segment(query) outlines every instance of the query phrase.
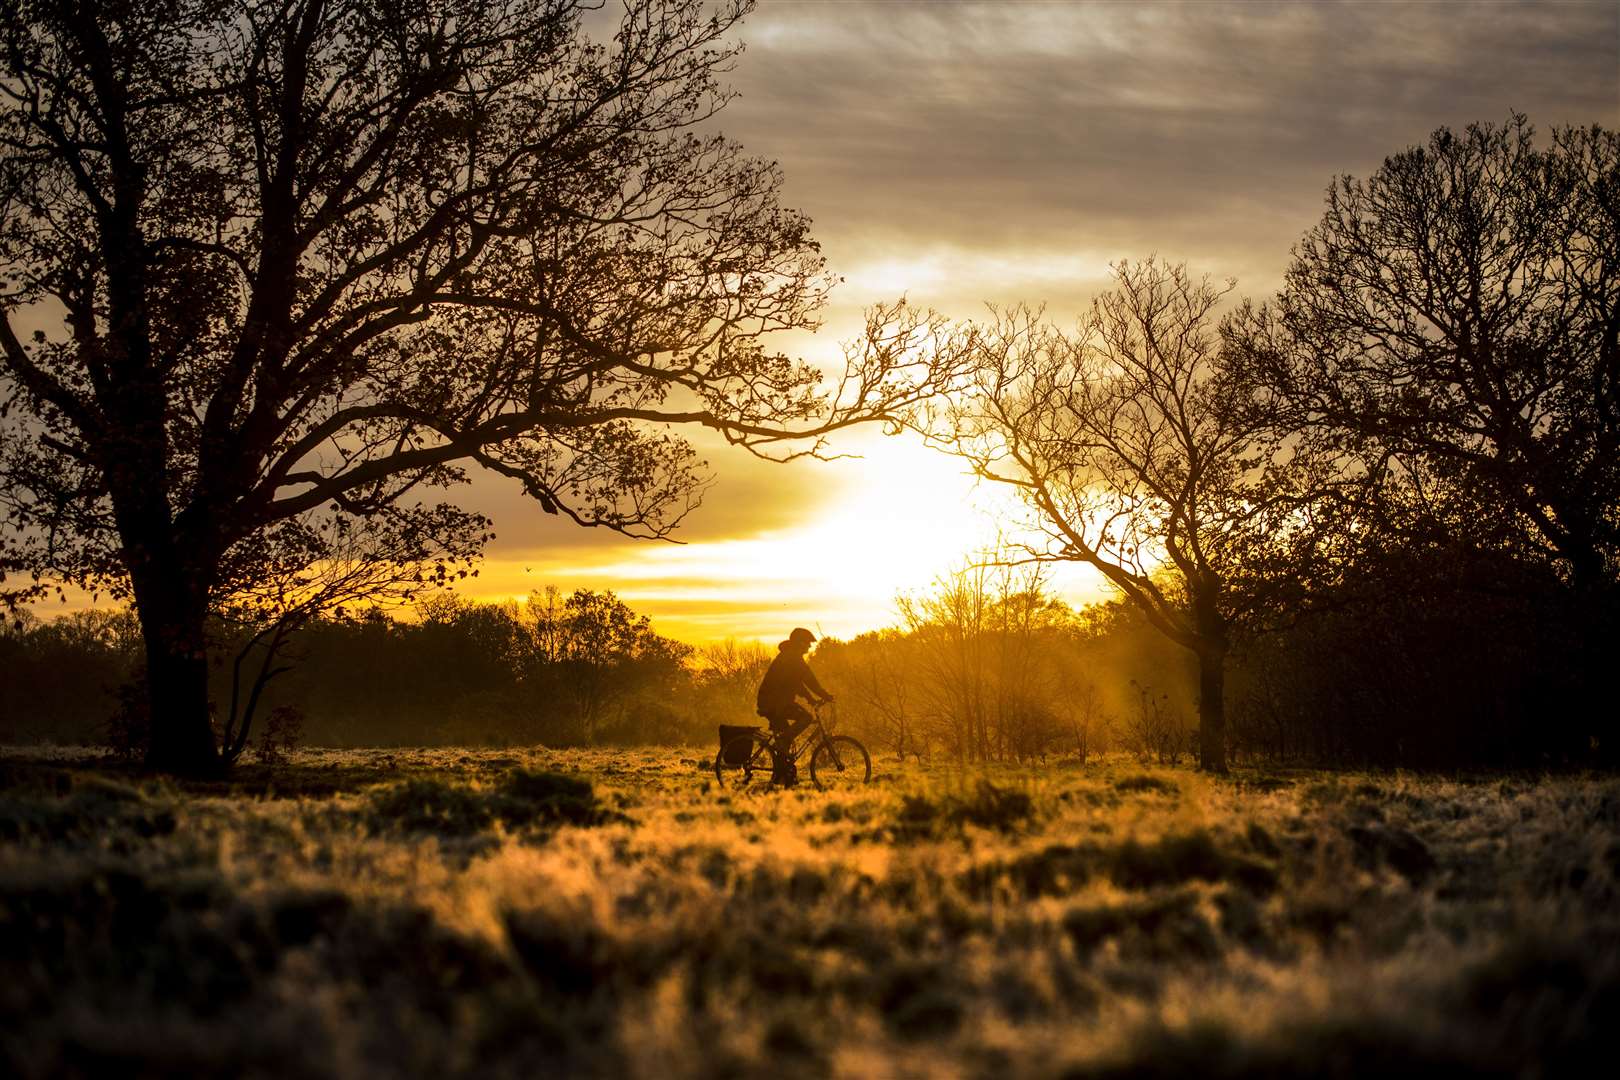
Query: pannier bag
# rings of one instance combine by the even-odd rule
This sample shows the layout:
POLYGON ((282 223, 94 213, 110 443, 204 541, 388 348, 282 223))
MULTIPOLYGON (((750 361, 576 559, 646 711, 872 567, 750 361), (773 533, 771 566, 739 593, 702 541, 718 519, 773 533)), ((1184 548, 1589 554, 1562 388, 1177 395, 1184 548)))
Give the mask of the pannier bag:
POLYGON ((727 750, 727 744, 740 735, 760 732, 764 729, 757 726, 741 726, 719 725, 719 740, 722 751, 726 753, 723 764, 731 766, 740 766, 747 762, 753 743, 744 742, 727 750))

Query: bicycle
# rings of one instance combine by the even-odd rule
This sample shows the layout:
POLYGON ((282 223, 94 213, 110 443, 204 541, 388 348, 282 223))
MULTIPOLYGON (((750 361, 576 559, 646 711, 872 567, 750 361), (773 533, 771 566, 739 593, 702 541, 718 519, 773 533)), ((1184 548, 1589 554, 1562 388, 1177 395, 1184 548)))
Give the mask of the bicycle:
POLYGON ((721 746, 713 765, 718 786, 735 790, 762 790, 774 785, 789 786, 796 780, 797 763, 808 754, 810 779, 820 791, 856 788, 869 782, 872 774, 871 757, 864 745, 851 736, 831 733, 835 710, 824 723, 820 704, 812 707, 812 720, 796 736, 786 752, 786 770, 779 770, 775 735, 760 727, 733 727, 722 725, 720 729, 721 746), (780 779, 784 771, 790 776, 786 783, 780 779))

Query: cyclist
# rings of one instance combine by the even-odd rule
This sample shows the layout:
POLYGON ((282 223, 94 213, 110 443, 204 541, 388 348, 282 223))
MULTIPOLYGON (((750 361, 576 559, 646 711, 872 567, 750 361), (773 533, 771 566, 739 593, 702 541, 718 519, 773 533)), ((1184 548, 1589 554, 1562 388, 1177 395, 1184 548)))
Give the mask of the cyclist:
POLYGON ((796 780, 796 769, 788 753, 793 740, 814 718, 799 701, 800 696, 822 705, 834 698, 823 688, 804 658, 817 638, 807 629, 800 627, 792 630, 787 640, 780 643, 778 655, 769 666, 758 689, 757 712, 769 721, 776 743, 777 781, 786 784, 796 780))

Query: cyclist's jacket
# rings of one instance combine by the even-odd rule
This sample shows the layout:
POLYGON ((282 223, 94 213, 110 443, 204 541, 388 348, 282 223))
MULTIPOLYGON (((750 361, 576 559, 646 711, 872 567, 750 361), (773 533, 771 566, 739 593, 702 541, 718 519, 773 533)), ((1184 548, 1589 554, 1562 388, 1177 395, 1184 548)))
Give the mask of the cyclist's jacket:
POLYGON ((757 708, 761 715, 771 717, 787 711, 799 696, 829 697, 809 667, 801 652, 791 648, 787 641, 779 644, 779 652, 768 668, 758 689, 757 708))

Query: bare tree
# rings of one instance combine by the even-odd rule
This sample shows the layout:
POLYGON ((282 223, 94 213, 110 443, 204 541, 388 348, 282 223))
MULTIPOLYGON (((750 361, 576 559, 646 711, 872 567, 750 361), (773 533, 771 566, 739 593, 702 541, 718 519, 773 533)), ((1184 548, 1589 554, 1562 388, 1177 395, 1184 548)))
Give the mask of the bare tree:
POLYGON ((924 744, 917 730, 916 701, 919 689, 915 686, 915 649, 911 641, 896 629, 886 629, 858 637, 848 644, 848 650, 860 658, 851 661, 844 676, 856 704, 870 715, 867 729, 879 740, 892 746, 898 759, 904 761, 907 754, 921 757, 924 744))
POLYGON ((1058 715, 1052 704, 1059 695, 1059 680, 1052 633, 1060 616, 1069 614, 1068 609, 1049 595, 1047 567, 1038 564, 998 568, 993 583, 993 598, 986 630, 993 647, 995 698, 992 736, 998 756, 1027 760, 1044 754, 1060 733, 1058 715))
POLYGON ((693 657, 693 679, 702 710, 716 723, 747 724, 757 721, 757 690, 774 653, 758 642, 739 642, 734 639, 699 647, 693 657))
POLYGON ((1065 664, 1059 674, 1059 690, 1054 699, 1056 709, 1073 741, 1076 755, 1080 764, 1085 764, 1090 756, 1105 749, 1109 719, 1104 707, 1101 691, 1095 679, 1081 673, 1071 664, 1065 664))
POLYGON ((916 714, 931 721, 934 735, 958 758, 979 761, 1032 757, 1044 752, 1058 734, 1058 715, 1052 703, 1058 692, 1057 629, 1072 612, 1046 592, 1044 568, 983 562, 971 563, 937 580, 932 592, 898 598, 899 610, 909 635, 896 634, 866 642, 873 651, 871 663, 890 662, 903 648, 910 692, 900 702, 915 701, 916 714))
POLYGON ((1206 770, 1225 771, 1224 667, 1235 630, 1276 610, 1285 596, 1307 585, 1326 535, 1321 498, 1338 465, 1254 411, 1245 386, 1228 376, 1219 351, 1214 314, 1232 284, 1222 287, 1151 260, 1114 267, 1118 287, 1098 297, 1077 334, 1066 334, 1042 322, 1039 313, 1019 307, 945 337, 943 346, 971 359, 973 389, 927 411, 914 422, 933 443, 967 460, 980 477, 1016 488, 1031 512, 1029 523, 1045 540, 1023 546, 1027 559, 1079 561, 1095 567, 1166 636, 1195 654, 1199 662, 1200 761, 1206 770))
POLYGON ((149 766, 179 772, 209 772, 220 760, 207 702, 207 616, 253 576, 280 524, 326 508, 364 522, 394 512, 455 556, 475 555, 489 535, 482 519, 411 497, 462 482, 470 465, 516 479, 546 512, 640 537, 666 537, 699 500, 706 468, 670 425, 700 425, 764 456, 816 453, 828 432, 900 411, 938 388, 931 370, 905 367, 916 316, 890 307, 831 388, 815 368, 767 351, 772 331, 813 327, 829 280, 804 216, 778 205, 779 172, 705 126, 730 95, 717 81, 739 52, 732 33, 749 0, 628 0, 611 40, 596 42, 582 29, 583 0, 24 0, 0 13, 0 486, 10 525, 0 571, 40 576, 10 590, 13 603, 54 577, 129 594, 142 620, 152 721, 149 766))
POLYGON ((1177 765, 1187 738, 1183 720, 1166 693, 1154 694, 1153 688, 1133 681, 1132 687, 1136 695, 1134 707, 1127 712, 1124 727, 1126 742, 1143 763, 1155 762, 1162 765, 1177 765))
POLYGON ((919 694, 934 734, 957 760, 987 760, 991 754, 990 727, 995 690, 990 663, 988 629, 992 599, 989 566, 971 565, 938 580, 933 591, 917 597, 897 597, 897 607, 915 649, 919 694))

